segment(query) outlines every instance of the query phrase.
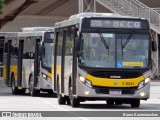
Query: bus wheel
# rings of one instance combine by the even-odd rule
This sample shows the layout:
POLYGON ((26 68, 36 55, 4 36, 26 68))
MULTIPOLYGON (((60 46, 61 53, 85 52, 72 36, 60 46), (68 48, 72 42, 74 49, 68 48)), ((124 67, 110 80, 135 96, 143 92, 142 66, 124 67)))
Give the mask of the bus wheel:
POLYGON ((67 105, 71 105, 70 99, 68 97, 67 100, 67 105))
POLYGON ((57 84, 57 92, 58 102, 60 105, 64 105, 66 102, 65 96, 64 98, 60 93, 59 84, 57 84))
POLYGON ((116 99, 115 102, 116 105, 122 105, 123 102, 122 99, 116 99))
POLYGON ((14 76, 11 77, 12 85, 11 83, 12 94, 16 95, 19 94, 19 90, 18 89, 15 85, 15 80, 14 76))
POLYGON ((34 85, 33 76, 31 76, 30 79, 29 88, 29 92, 31 96, 35 96, 39 95, 40 91, 41 90, 36 90, 34 89, 34 85))
POLYGON ((73 88, 70 84, 69 86, 69 95, 70 103, 72 107, 79 107, 80 103, 81 102, 77 99, 79 98, 74 98, 72 92, 73 94, 73 89, 71 88, 73 88))
POLYGON ((53 95, 54 94, 53 90, 49 90, 47 91, 49 95, 53 95))
POLYGON ((114 99, 108 99, 106 100, 107 104, 108 105, 114 105, 114 99))
POLYGON ((24 88, 21 90, 19 90, 19 93, 22 95, 24 95, 26 91, 26 89, 24 88))
POLYGON ((54 90, 50 90, 48 91, 47 91, 49 95, 54 96, 52 97, 57 97, 57 94, 52 91, 54 90))
POLYGON ((140 99, 132 99, 131 102, 131 107, 134 108, 139 108, 140 104, 140 99))

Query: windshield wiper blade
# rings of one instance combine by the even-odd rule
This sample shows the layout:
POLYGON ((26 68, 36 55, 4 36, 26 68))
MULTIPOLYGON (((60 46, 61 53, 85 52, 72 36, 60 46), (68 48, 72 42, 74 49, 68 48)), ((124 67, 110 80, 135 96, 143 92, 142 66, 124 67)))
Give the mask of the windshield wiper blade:
MULTIPOLYGON (((121 47, 122 59, 123 61, 123 54, 124 56, 123 52, 123 48, 121 47)), ((123 46, 122 43, 123 45, 122 40, 122 35, 121 38, 121 46, 123 46)))
POLYGON ((102 34, 100 30, 98 30, 99 35, 101 39, 101 40, 106 48, 107 49, 109 49, 109 47, 102 34))
POLYGON ((134 31, 132 31, 129 35, 127 39, 123 45, 122 46, 123 50, 124 49, 134 34, 134 31))
MULTIPOLYGON (((109 60, 109 46, 105 40, 100 30, 98 30, 98 35, 99 33, 100 38, 108 52, 108 62, 109 60)), ((108 40, 110 41, 110 39, 108 40)), ((110 43, 111 42, 109 42, 109 43, 110 43)))

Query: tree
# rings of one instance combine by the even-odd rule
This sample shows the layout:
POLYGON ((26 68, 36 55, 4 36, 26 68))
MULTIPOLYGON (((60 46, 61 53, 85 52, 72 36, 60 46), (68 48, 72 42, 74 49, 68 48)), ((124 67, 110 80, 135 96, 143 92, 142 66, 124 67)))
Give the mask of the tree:
POLYGON ((0 0, 0 13, 2 13, 2 11, 1 11, 4 5, 4 0, 0 0))

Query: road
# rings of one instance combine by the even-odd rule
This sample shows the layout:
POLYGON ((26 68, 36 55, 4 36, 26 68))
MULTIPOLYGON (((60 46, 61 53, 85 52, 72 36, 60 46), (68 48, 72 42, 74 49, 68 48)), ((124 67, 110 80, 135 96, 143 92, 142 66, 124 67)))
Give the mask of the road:
MULTIPOLYGON (((146 101, 141 101, 141 103, 140 108, 131 108, 130 105, 125 104, 121 105, 108 106, 105 101, 92 101, 82 102, 79 108, 72 108, 71 106, 67 105, 58 105, 57 98, 50 96, 46 93, 41 93, 41 95, 37 97, 33 97, 29 96, 29 92, 24 95, 12 95, 11 93, 11 89, 2 84, 0 86, 0 111, 67 111, 72 113, 73 115, 72 111, 139 111, 148 110, 146 111, 160 110, 160 81, 153 81, 155 82, 151 82, 151 94, 150 99, 149 99, 146 101)), ((78 119, 88 120, 91 119, 87 117, 87 118, 82 117, 78 119)), ((98 119, 97 117, 93 119, 95 120, 98 119)), ((117 118, 113 119, 116 120, 120 120, 117 118)), ((157 118, 155 119, 160 119, 160 116, 157 118)), ((152 120, 152 118, 147 118, 150 120, 152 120)), ((49 119, 51 118, 46 118, 49 119)), ((70 118, 65 118, 68 119, 70 118)))

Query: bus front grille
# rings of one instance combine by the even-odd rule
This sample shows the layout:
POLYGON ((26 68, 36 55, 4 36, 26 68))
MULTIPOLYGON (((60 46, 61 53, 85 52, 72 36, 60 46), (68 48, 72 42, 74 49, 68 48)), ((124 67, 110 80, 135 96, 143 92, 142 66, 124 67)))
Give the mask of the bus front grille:
POLYGON ((111 90, 116 90, 114 91, 119 90, 121 91, 121 94, 134 94, 137 88, 136 87, 132 88, 118 88, 104 87, 92 87, 95 89, 96 93, 101 94, 109 94, 110 89, 111 90))

